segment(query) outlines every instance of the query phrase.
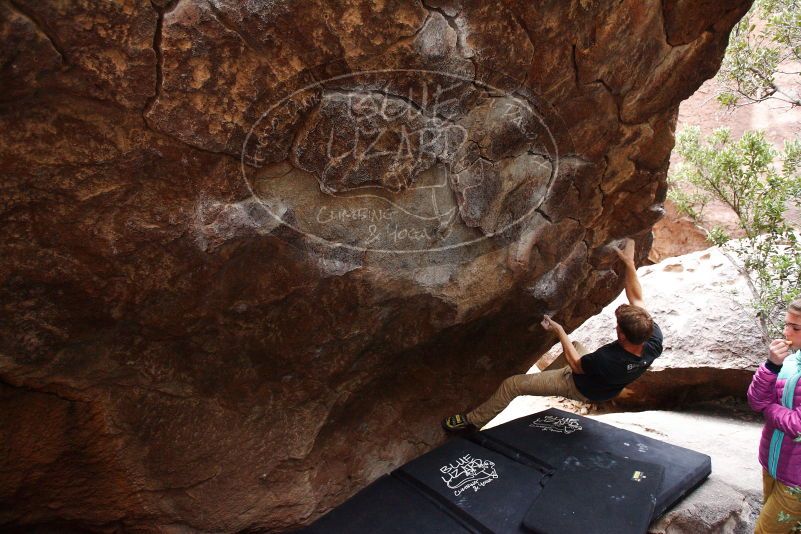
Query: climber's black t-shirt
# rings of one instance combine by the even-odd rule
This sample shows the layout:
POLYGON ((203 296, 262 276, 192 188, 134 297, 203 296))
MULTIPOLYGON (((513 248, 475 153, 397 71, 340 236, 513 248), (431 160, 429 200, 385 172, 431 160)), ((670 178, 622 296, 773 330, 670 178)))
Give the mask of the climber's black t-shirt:
POLYGON ((616 341, 603 346, 593 352, 582 357, 580 361, 584 374, 572 374, 578 390, 587 398, 594 401, 603 401, 611 399, 618 395, 625 386, 639 378, 662 352, 663 335, 658 325, 654 323, 653 334, 645 344, 641 356, 637 356, 628 352, 616 341))

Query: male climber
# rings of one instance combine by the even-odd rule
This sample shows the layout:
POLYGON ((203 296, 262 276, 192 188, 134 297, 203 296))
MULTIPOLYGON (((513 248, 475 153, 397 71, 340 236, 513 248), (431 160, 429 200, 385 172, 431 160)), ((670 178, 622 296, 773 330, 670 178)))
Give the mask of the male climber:
POLYGON ((622 250, 614 248, 625 266, 625 291, 629 304, 620 305, 615 312, 617 323, 617 340, 601 347, 591 354, 583 354, 571 343, 562 326, 546 315, 541 323, 544 329, 557 335, 562 346, 568 366, 561 369, 532 374, 521 374, 507 378, 490 398, 472 411, 449 416, 442 421, 443 428, 450 432, 479 429, 487 423, 506 407, 516 396, 523 395, 552 396, 556 395, 586 402, 607 401, 617 396, 623 388, 641 376, 662 351, 662 332, 645 308, 640 283, 637 276, 634 260, 635 247, 632 239, 627 239, 622 250))

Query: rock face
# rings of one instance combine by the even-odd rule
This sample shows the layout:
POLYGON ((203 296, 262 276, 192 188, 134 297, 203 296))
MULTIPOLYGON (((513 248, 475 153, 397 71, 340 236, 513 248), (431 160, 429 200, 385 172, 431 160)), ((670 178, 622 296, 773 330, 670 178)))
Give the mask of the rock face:
POLYGON ((379 475, 442 441, 438 418, 487 394, 502 376, 533 362, 554 340, 528 327, 547 311, 571 329, 602 308, 622 287, 608 245, 623 236, 638 236, 638 258, 648 254, 651 227, 660 216, 677 105, 717 70, 730 30, 751 2, 592 2, 336 1, 127 0, 111 3, 11 0, 0 3, 0 171, 0 258, 0 444, 0 527, 178 532, 255 530, 282 531, 311 520, 379 475))
MULTIPOLYGON (((767 342, 763 338, 755 313, 750 307, 751 292, 747 282, 729 258, 717 246, 706 250, 668 259, 654 265, 642 267, 638 270, 648 308, 664 333, 663 352, 646 374, 625 389, 614 402, 620 408, 640 408, 675 407, 687 402, 713 399, 728 396, 744 398, 754 372, 767 356, 767 342)), ((571 339, 581 342, 590 350, 614 340, 615 309, 627 300, 622 293, 599 314, 591 318, 571 334, 571 339)), ((537 367, 544 368, 562 352, 560 346, 555 346, 538 361, 537 367)))

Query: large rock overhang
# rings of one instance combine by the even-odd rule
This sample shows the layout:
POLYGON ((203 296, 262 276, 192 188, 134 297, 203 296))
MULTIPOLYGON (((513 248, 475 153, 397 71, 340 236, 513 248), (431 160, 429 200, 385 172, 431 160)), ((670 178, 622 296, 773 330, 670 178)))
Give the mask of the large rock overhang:
POLYGON ((18 0, 0 4, 4 59, 0 108, 1 227, 0 316, 0 439, 8 451, 0 459, 0 525, 46 524, 95 529, 283 530, 309 521, 383 473, 440 442, 439 417, 483 399, 506 374, 523 371, 554 341, 533 325, 547 312, 572 330, 612 300, 622 287, 608 246, 624 236, 637 237, 639 258, 648 253, 651 226, 660 217, 678 104, 718 70, 730 30, 751 2, 627 1, 473 2, 430 0, 422 2, 193 0, 86 4, 18 0))

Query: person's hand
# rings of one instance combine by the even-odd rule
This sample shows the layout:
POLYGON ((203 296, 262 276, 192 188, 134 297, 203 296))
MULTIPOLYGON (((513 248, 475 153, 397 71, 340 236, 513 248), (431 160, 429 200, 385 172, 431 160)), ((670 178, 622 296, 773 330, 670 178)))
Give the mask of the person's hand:
POLYGON ((634 264, 635 246, 635 242, 631 239, 627 238, 624 243, 622 250, 616 247, 614 249, 619 258, 626 263, 632 265, 634 264))
POLYGON ((790 343, 788 340, 780 339, 774 339, 769 346, 769 355, 768 359, 776 365, 782 365, 784 360, 790 353, 790 343))
POLYGON ((560 324, 552 320, 550 316, 546 314, 543 317, 541 324, 543 328, 547 331, 551 331, 558 332, 558 330, 562 328, 560 324))

